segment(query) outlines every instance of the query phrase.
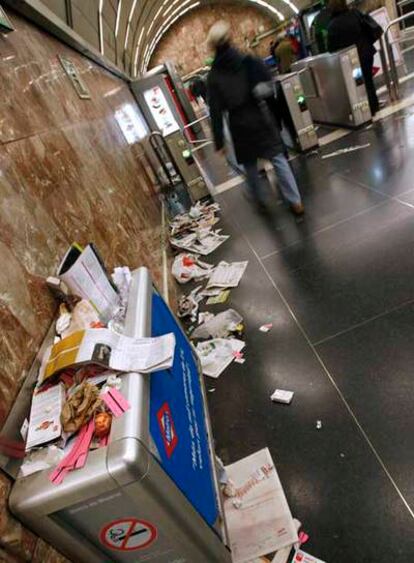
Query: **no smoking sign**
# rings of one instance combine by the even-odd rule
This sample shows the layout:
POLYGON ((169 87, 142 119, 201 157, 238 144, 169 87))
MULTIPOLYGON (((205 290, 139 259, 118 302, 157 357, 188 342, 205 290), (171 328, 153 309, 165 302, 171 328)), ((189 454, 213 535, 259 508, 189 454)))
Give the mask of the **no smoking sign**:
POLYGON ((100 541, 107 547, 113 550, 124 551, 133 551, 149 547, 156 539, 157 533, 155 526, 144 520, 140 520, 132 517, 115 520, 109 523, 103 527, 100 533, 100 541))

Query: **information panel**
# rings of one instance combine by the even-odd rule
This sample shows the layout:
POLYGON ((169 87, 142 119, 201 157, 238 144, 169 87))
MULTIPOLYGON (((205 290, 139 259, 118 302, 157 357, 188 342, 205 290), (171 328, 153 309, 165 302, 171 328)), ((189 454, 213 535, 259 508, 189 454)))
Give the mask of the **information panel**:
POLYGON ((153 298, 152 325, 152 336, 159 336, 171 332, 175 333, 176 347, 174 363, 171 369, 151 374, 150 411, 150 432, 159 452, 162 465, 164 469, 208 524, 213 525, 218 515, 217 501, 212 472, 202 393, 197 366, 192 349, 179 325, 166 304, 158 294, 154 293, 153 298))

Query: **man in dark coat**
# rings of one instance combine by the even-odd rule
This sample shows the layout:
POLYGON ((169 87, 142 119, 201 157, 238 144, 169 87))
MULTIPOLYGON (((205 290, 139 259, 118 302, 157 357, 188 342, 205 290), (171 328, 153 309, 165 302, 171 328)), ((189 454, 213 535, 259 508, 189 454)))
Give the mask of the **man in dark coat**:
POLYGON ((355 9, 349 9, 345 0, 330 0, 329 5, 332 14, 332 18, 328 26, 328 51, 333 52, 355 45, 357 48, 371 112, 373 117, 379 108, 379 102, 377 96, 373 78, 373 63, 376 50, 368 29, 363 23, 363 18, 361 13, 355 9))
POLYGON ((271 115, 274 98, 271 77, 265 65, 258 59, 241 53, 230 45, 230 27, 224 22, 218 22, 210 30, 208 40, 209 45, 215 52, 215 58, 207 81, 211 120, 216 150, 224 153, 223 113, 228 112, 230 130, 238 162, 244 166, 249 189, 261 209, 265 207, 264 197, 261 187, 257 164, 259 158, 270 160, 273 165, 281 192, 295 214, 303 214, 304 209, 294 176, 284 154, 284 148, 279 131, 271 115))

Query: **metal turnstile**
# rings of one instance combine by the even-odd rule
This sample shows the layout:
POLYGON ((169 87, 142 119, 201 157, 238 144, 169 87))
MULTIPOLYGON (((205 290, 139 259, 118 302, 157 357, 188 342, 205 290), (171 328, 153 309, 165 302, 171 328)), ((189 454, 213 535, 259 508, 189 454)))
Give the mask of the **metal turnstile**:
POLYGON ((277 93, 277 104, 283 140, 288 147, 296 149, 300 151, 307 151, 319 145, 318 138, 299 77, 297 73, 288 73, 290 74, 278 75, 275 77, 277 93))
POLYGON ((195 113, 187 96, 182 82, 170 62, 156 68, 145 76, 130 83, 130 87, 146 120, 151 131, 157 131, 162 134, 177 167, 193 202, 201 199, 210 195, 205 182, 192 155, 191 146, 187 141, 183 131, 189 123, 193 123, 189 132, 194 139, 203 134, 201 128, 196 119, 195 113))
POLYGON ((231 557, 226 542, 213 455, 211 434, 201 373, 192 348, 166 303, 153 288, 149 272, 145 267, 134 272, 127 312, 125 333, 137 337, 174 332, 176 339, 175 361, 171 369, 148 375, 132 373, 122 375, 122 392, 132 407, 121 416, 113 420, 109 445, 90 452, 85 467, 69 473, 61 485, 53 485, 48 478, 49 469, 16 480, 10 496, 10 506, 13 513, 31 529, 76 563, 128 562, 181 563, 230 563, 231 557))
POLYGON ((292 70, 299 73, 307 103, 313 119, 316 122, 355 128, 371 120, 371 115, 360 63, 356 47, 352 47, 333 53, 326 53, 298 61, 292 65, 292 70))

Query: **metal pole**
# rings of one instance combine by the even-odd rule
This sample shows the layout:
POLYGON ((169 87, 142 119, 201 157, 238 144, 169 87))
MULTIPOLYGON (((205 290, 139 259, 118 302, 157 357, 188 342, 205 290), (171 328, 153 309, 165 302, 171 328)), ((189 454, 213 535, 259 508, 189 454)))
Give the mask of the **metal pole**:
POLYGON ((392 81, 393 97, 393 101, 399 100, 399 82, 398 73, 395 62, 394 55, 393 51, 388 39, 388 28, 385 34, 385 40, 390 68, 391 77, 392 81))
MULTIPOLYGON (((390 96, 393 101, 400 99, 399 86, 399 79, 397 69, 395 62, 393 50, 388 37, 391 27, 401 22, 403 22, 410 17, 414 16, 414 11, 411 11, 391 21, 386 27, 384 31, 384 41, 388 57, 390 76, 391 74, 391 81, 390 96)), ((381 39, 381 46, 382 44, 382 37, 381 39)))
POLYGON ((385 48, 383 35, 380 39, 380 55, 386 87, 390 98, 390 101, 393 101, 393 96, 392 87, 391 83, 389 70, 388 68, 387 59, 385 53, 385 48))

